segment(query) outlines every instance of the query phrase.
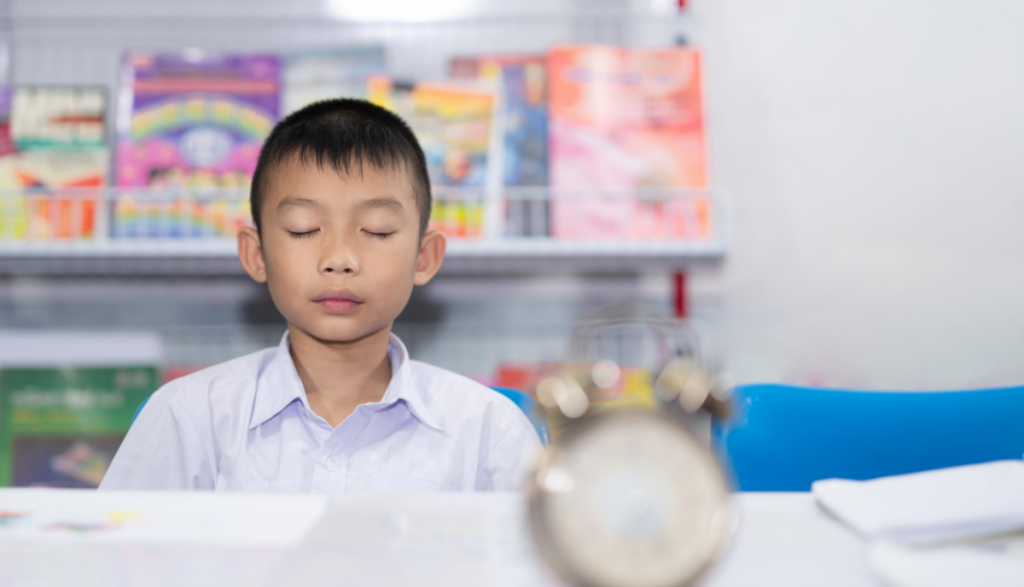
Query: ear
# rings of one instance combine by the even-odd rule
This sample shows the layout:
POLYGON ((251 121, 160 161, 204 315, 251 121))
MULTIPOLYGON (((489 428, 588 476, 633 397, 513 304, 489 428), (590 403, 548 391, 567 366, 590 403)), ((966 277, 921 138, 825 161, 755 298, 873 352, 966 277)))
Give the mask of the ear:
POLYGON ((262 252, 262 248, 260 236, 256 229, 247 226, 240 229, 237 236, 237 240, 239 257, 243 267, 252 279, 260 283, 265 283, 267 280, 267 276, 265 264, 262 252))
POLYGON ((446 249, 447 241, 445 235, 439 230, 430 230, 424 234, 421 239, 414 279, 414 284, 418 286, 427 284, 434 277, 441 267, 446 249))

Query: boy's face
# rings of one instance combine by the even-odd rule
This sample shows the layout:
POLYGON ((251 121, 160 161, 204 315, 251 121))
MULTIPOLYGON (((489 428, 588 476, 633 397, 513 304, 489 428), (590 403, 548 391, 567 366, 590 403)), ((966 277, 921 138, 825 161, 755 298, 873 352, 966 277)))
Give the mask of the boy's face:
POLYGON ((266 281, 274 303, 290 325, 318 339, 331 342, 351 342, 389 328, 409 300, 413 286, 426 284, 440 267, 445 247, 445 236, 434 230, 419 238, 419 212, 411 184, 404 173, 394 170, 379 170, 364 164, 360 175, 357 164, 352 174, 344 175, 328 166, 320 170, 315 164, 304 165, 295 157, 274 167, 261 202, 262 237, 253 228, 243 228, 238 235, 240 258, 248 273, 259 282, 266 281))

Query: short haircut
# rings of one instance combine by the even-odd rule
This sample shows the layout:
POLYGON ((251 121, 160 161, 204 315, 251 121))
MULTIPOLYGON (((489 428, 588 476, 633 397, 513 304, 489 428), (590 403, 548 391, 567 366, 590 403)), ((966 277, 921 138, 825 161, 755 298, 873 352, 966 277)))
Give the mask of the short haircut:
POLYGON ((420 234, 424 233, 429 221, 432 201, 430 180, 423 151, 411 129, 400 117, 382 107, 358 99, 332 99, 311 104, 289 115, 277 124, 263 145, 253 177, 250 192, 251 213, 257 230, 261 229, 261 204, 274 168, 295 155, 303 165, 315 164, 322 170, 328 165, 336 171, 347 174, 355 172, 361 174, 364 164, 383 171, 405 171, 410 179, 419 213, 420 234))

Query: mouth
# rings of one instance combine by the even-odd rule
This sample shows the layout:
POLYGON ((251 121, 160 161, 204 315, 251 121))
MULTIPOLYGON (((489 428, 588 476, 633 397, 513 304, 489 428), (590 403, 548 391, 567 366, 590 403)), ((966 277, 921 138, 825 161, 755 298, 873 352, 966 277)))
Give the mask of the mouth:
POLYGON ((347 291, 329 291, 321 294, 313 299, 312 301, 317 304, 326 311, 332 313, 343 314, 350 313, 364 303, 364 300, 347 291))

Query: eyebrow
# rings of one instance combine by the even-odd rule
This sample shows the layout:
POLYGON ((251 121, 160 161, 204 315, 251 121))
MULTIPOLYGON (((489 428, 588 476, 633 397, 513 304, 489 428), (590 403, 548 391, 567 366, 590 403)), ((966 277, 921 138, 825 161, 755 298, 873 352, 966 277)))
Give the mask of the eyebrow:
POLYGON ((323 206, 320 203, 310 199, 291 196, 288 196, 281 200, 277 206, 277 210, 281 210, 288 207, 304 207, 319 208, 323 206))
POLYGON ((392 197, 382 197, 362 201, 357 205, 361 209, 370 210, 388 208, 398 211, 404 211, 404 205, 399 200, 392 197))

